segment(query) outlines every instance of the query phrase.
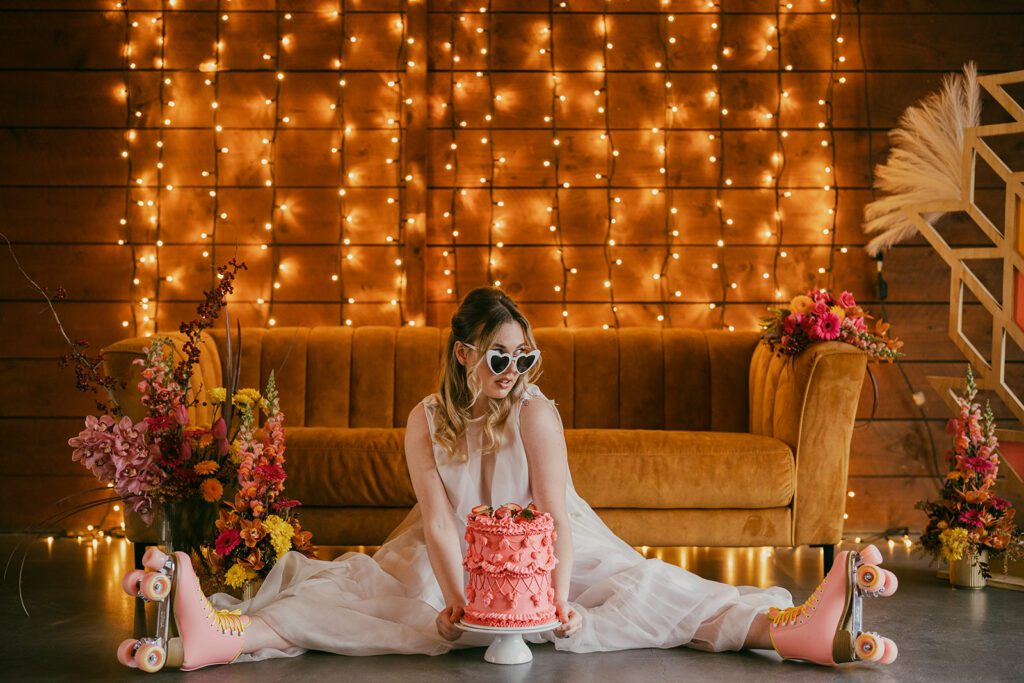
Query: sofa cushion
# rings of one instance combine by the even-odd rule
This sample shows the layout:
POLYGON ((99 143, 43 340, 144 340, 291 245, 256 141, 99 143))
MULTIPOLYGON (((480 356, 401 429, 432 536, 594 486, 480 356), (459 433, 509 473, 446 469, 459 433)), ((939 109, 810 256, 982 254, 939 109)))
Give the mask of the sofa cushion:
POLYGON ((787 506, 792 502, 795 477, 794 457, 788 446, 775 438, 743 433, 648 430, 565 430, 572 479, 579 494, 594 508, 765 508, 787 506))
POLYGON ((286 427, 286 469, 288 473, 286 484, 287 495, 309 506, 352 506, 393 507, 412 506, 416 501, 404 456, 404 428, 372 428, 286 427))
MULTIPOLYGON (((611 430, 585 429, 565 431, 571 473, 578 493, 595 508, 766 508, 790 505, 793 496, 795 471, 793 453, 784 443, 771 437, 739 433, 648 430, 611 430)), ((416 501, 404 458, 404 428, 292 428, 287 431, 287 493, 309 506, 350 506, 391 507, 412 506, 416 501)))

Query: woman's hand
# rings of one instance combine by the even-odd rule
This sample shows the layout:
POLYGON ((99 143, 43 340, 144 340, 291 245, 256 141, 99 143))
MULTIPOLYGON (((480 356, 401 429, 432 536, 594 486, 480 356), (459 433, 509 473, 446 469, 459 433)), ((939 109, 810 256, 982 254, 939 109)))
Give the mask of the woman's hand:
POLYGON ((567 638, 577 633, 582 624, 582 617, 575 611, 570 608, 566 602, 556 602, 556 615, 562 625, 553 630, 554 634, 557 638, 567 638))
POLYGON ((436 622, 436 626, 439 634, 445 639, 449 641, 454 641, 461 637, 463 631, 455 626, 455 623, 459 621, 463 615, 464 609, 462 605, 451 605, 439 612, 436 622))

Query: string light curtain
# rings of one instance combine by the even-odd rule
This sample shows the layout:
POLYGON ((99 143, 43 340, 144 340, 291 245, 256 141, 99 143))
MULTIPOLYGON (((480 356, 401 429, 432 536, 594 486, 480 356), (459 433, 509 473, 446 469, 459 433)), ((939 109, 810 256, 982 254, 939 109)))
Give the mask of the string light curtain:
POLYGON ((542 325, 753 327, 755 314, 811 285, 836 286, 836 255, 848 251, 837 239, 840 154, 834 122, 838 88, 845 82, 840 0, 777 1, 767 10, 735 12, 712 0, 700 8, 669 0, 638 9, 614 0, 534 3, 523 7, 486 0, 440 4, 421 0, 396 0, 373 4, 341 0, 317 8, 274 0, 263 7, 162 0, 157 11, 115 4, 125 29, 123 50, 126 183, 121 239, 133 260, 130 307, 121 325, 143 335, 159 331, 159 303, 196 295, 192 281, 169 285, 200 270, 212 282, 216 264, 237 249, 263 284, 243 284, 231 302, 245 324, 443 324, 468 287, 496 283, 514 294, 542 325), (213 153, 199 178, 165 164, 187 158, 197 116, 177 117, 182 105, 210 107, 202 125, 213 153), (318 132, 329 133, 331 178, 285 172, 282 164, 298 164, 318 132), (429 163, 419 179, 408 165, 409 121, 429 109, 429 163), (807 196, 806 164, 820 153, 824 216, 793 207, 794 192, 807 196), (409 237, 419 214, 409 203, 412 183, 426 186, 426 248, 413 252, 409 237), (181 33, 167 34, 170 17, 208 26, 207 53, 196 57, 181 33), (181 192, 210 195, 197 229, 173 223, 197 214, 176 209, 181 192), (807 56, 828 56, 827 78, 816 102, 807 95, 818 69, 807 56), (813 132, 820 135, 818 152, 799 149, 804 166, 793 177, 788 157, 813 132), (428 28, 410 32, 410 5, 425 13, 428 28), (156 98, 141 95, 137 75, 155 76, 156 98), (410 86, 413 69, 426 70, 428 86, 410 86), (426 309, 406 299, 415 288, 426 293, 426 309), (424 63, 416 64, 408 49, 424 44, 424 63), (409 271, 408 253, 426 261, 422 270, 409 271), (791 31, 802 61, 793 73, 791 31), (304 84, 331 82, 327 95, 304 84), (821 114, 815 126, 807 122, 815 106, 821 114), (830 32, 815 30, 827 16, 830 32))

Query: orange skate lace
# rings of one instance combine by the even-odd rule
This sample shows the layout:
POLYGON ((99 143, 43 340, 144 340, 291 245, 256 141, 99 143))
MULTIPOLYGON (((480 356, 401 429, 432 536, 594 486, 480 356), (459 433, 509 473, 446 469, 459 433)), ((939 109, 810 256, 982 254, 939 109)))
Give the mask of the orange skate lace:
POLYGON ((819 598, 827 579, 825 579, 808 599, 806 602, 801 605, 783 609, 774 608, 769 611, 768 615, 772 620, 774 626, 784 625, 786 623, 796 623, 801 614, 805 618, 811 618, 808 609, 812 611, 816 608, 819 598))

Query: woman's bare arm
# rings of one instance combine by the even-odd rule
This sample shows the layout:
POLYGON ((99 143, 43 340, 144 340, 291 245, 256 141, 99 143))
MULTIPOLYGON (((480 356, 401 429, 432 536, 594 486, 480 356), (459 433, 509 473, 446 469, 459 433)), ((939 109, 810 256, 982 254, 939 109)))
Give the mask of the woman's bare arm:
MULTIPOLYGON (((465 606, 463 579, 462 556, 455 517, 436 466, 425 411, 422 404, 418 404, 409 414, 405 438, 405 451, 408 468, 423 520, 425 541, 430 562, 448 608, 465 606)), ((462 633, 453 629, 448 631, 439 623, 443 636, 453 639, 462 633)))
POLYGON ((555 630, 556 635, 568 637, 579 628, 579 618, 568 610, 568 596, 573 563, 573 548, 571 528, 566 506, 567 475, 568 471, 566 444, 558 416, 554 412, 554 407, 539 398, 523 404, 520 414, 520 428, 529 467, 530 484, 534 503, 539 511, 548 512, 553 518, 556 535, 554 548, 558 563, 552 573, 552 583, 555 593, 555 601, 562 613, 563 626, 555 630))

